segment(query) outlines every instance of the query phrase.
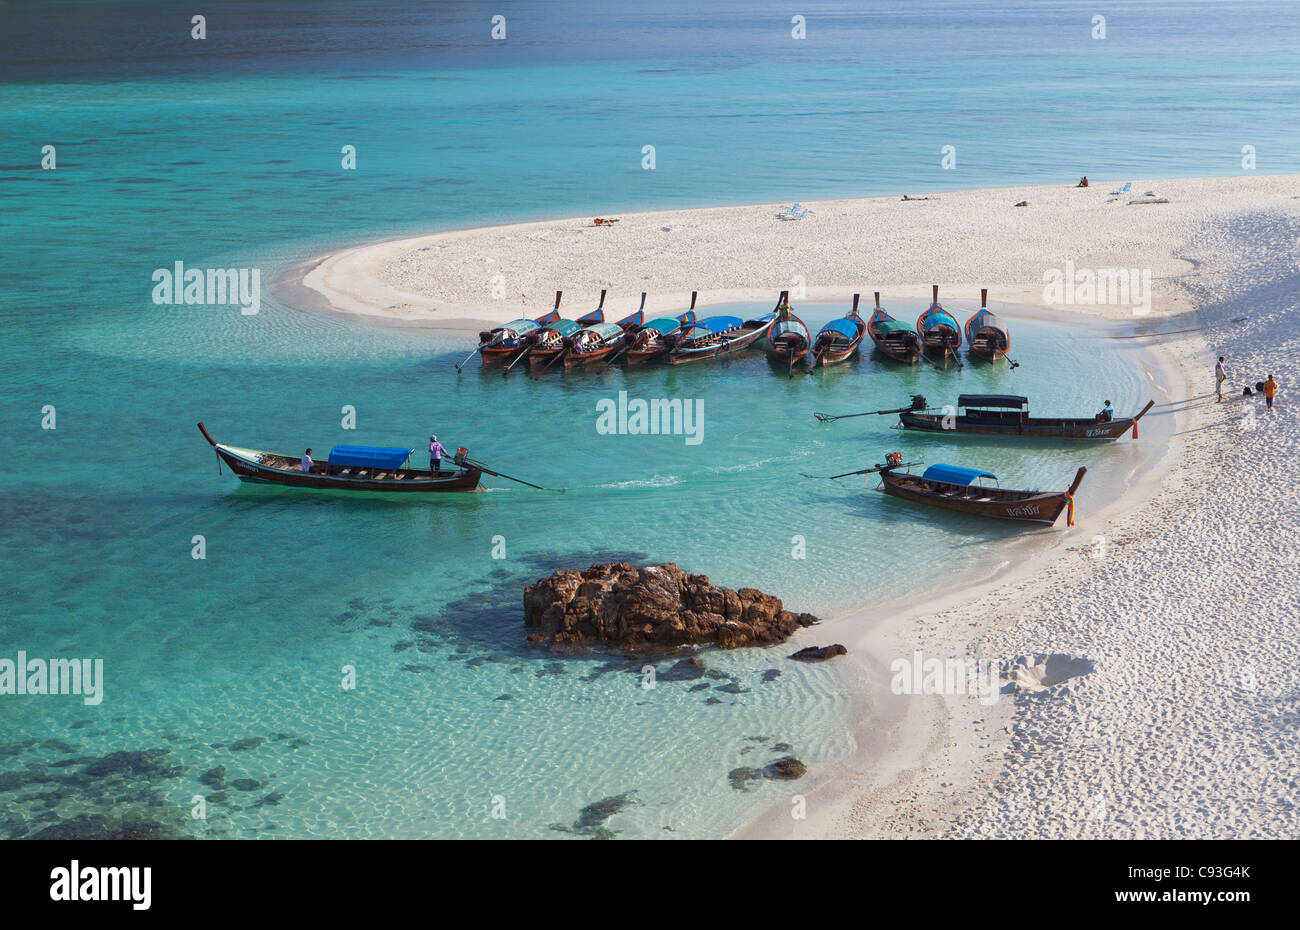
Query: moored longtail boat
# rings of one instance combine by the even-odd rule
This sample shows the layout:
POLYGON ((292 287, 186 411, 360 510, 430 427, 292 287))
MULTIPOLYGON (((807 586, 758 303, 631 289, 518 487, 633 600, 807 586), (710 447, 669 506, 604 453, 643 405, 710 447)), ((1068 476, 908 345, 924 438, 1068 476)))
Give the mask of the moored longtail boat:
POLYGON ((867 323, 867 330, 876 348, 884 354, 896 360, 909 364, 916 364, 920 359, 922 354, 920 337, 914 328, 894 318, 880 307, 880 292, 875 292, 875 310, 867 323))
POLYGON ((776 310, 776 319, 772 324, 768 332, 766 350, 768 359, 775 365, 786 368, 788 376, 792 374, 794 366, 806 357, 811 346, 811 334, 806 324, 791 311, 784 298, 776 310))
MULTIPOLYGON (((757 318, 745 321, 733 316, 719 316, 709 317, 685 325, 681 335, 674 345, 663 357, 665 364, 676 365, 728 355, 742 350, 752 345, 765 336, 776 319, 776 310, 757 318)), ((782 291, 777 307, 788 304, 788 291, 782 291)))
POLYGON ((1086 467, 1079 467, 1069 488, 1064 491, 1041 491, 1004 489, 997 485, 997 477, 987 471, 943 464, 930 465, 921 476, 899 471, 900 465, 878 466, 881 482, 880 490, 895 497, 969 515, 1045 525, 1053 525, 1063 510, 1068 510, 1067 525, 1074 525, 1074 497, 1086 473, 1086 467), (990 478, 995 484, 989 487, 981 482, 990 478))
POLYGON ((480 343, 476 351, 480 354, 484 367, 499 364, 516 357, 521 351, 525 351, 543 327, 560 319, 558 308, 561 299, 562 291, 556 291, 555 309, 537 318, 520 318, 486 331, 479 332, 480 343))
POLYGON ((954 317, 938 303, 938 285, 933 285, 933 300, 931 306, 918 317, 916 324, 916 330, 921 340, 924 351, 939 358, 944 363, 955 356, 961 344, 961 331, 954 317))
POLYGON ((833 365, 846 361, 857 352, 866 332, 866 324, 858 314, 859 294, 854 294, 851 312, 845 317, 832 320, 823 326, 814 340, 809 360, 812 367, 833 365))
POLYGON ((334 446, 326 462, 315 462, 310 472, 302 472, 300 456, 235 447, 216 442, 200 421, 198 427, 217 455, 242 482, 279 485, 298 488, 409 493, 468 492, 477 489, 482 473, 492 473, 480 464, 468 459, 466 449, 458 449, 454 461, 458 468, 436 473, 427 468, 411 468, 409 462, 414 449, 358 446, 334 446))
POLYGON ((1009 330, 1001 320, 987 309, 987 289, 981 289, 981 309, 968 320, 965 326, 965 336, 970 352, 992 363, 1006 358, 1010 348, 1009 330))
POLYGON ((669 351, 677 337, 687 324, 697 322, 694 309, 698 292, 692 292, 691 309, 675 317, 656 318, 638 328, 630 346, 623 356, 629 367, 659 358, 669 351))
POLYGON ((582 328, 566 339, 567 347, 562 364, 566 370, 581 367, 592 367, 606 364, 621 350, 626 348, 633 332, 644 320, 644 310, 639 310, 616 323, 600 323, 582 328))
POLYGON ((1142 410, 1132 417, 1104 420, 1093 418, 1046 418, 1029 416, 1027 397, 1015 395, 959 395, 957 406, 966 412, 955 415, 938 410, 903 410, 898 413, 900 422, 897 428, 925 431, 945 435, 981 435, 1023 438, 1113 440, 1131 429, 1133 437, 1137 438, 1138 422, 1155 403, 1150 400, 1142 410))

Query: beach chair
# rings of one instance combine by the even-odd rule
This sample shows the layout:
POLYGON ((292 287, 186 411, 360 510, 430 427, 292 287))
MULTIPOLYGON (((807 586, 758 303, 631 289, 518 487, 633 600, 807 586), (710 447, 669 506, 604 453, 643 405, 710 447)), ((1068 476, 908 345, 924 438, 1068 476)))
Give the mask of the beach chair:
POLYGON ((1126 182, 1120 189, 1111 192, 1111 196, 1118 196, 1126 194, 1130 192, 1132 186, 1131 182, 1126 182))
POLYGON ((809 208, 803 207, 800 203, 795 203, 789 209, 776 214, 777 218, 783 220, 800 220, 804 218, 812 212, 809 208))

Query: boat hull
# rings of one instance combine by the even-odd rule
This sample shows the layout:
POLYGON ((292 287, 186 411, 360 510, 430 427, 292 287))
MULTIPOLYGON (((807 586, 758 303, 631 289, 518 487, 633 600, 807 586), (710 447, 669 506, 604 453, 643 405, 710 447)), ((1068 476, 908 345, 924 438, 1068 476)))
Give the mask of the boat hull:
MULTIPOLYGON (((1065 492, 1048 492, 1000 500, 986 496, 998 490, 970 486, 934 484, 937 490, 928 488, 919 476, 882 472, 881 490, 894 497, 962 514, 1036 525, 1053 525, 1069 504, 1070 495, 1065 492)), ((1023 492, 1000 492, 1019 495, 1023 492)))
POLYGON ((664 358, 664 363, 670 365, 679 365, 721 357, 741 351, 753 345, 768 332, 771 322, 767 321, 737 335, 697 349, 687 345, 679 346, 668 352, 664 358))
POLYGON ((622 356, 628 368, 657 361, 669 351, 668 347, 663 346, 650 350, 630 350, 622 356))
MULTIPOLYGON (((329 466, 322 464, 317 467, 323 471, 307 473, 289 468, 269 466, 235 453, 218 444, 215 452, 240 480, 247 483, 275 485, 302 489, 380 492, 389 493, 428 493, 473 492, 478 488, 482 472, 475 468, 450 470, 436 476, 428 469, 349 469, 354 474, 346 475, 324 473, 329 466), (398 474, 408 476, 403 478, 389 477, 398 474)), ((253 453, 258 456, 270 456, 292 462, 292 457, 273 453, 253 453)))
POLYGON ((598 349, 580 354, 571 351, 566 355, 562 364, 566 370, 581 368, 603 366, 609 362, 622 346, 623 342, 617 342, 611 345, 605 346, 598 349))
POLYGON ((939 413, 906 412, 898 414, 902 428, 946 435, 975 435, 1023 438, 1097 440, 1115 440, 1133 427, 1136 418, 1126 418, 1108 421, 1099 421, 1083 419, 1021 418, 1015 413, 1007 414, 991 413, 978 416, 966 415, 947 417, 939 413))

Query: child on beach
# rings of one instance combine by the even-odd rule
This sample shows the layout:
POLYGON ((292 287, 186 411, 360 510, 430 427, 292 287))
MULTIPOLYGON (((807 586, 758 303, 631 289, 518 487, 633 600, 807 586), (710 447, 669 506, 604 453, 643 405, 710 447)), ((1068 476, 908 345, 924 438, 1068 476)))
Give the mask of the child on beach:
POLYGON ((1266 400, 1266 409, 1271 411, 1273 407, 1273 401, 1276 393, 1277 385, 1272 374, 1270 374, 1262 386, 1262 392, 1266 400))
POLYGON ((1220 356, 1215 367, 1216 393, 1216 402, 1223 402, 1222 385, 1227 377, 1225 362, 1225 357, 1220 356))

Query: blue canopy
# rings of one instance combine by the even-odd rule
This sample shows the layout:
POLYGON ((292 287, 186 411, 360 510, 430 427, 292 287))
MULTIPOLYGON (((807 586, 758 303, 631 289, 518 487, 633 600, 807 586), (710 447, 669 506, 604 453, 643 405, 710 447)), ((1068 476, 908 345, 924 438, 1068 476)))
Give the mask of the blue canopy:
POLYGON ((607 340, 622 334, 622 330, 617 324, 602 323, 586 327, 581 331, 593 333, 602 340, 607 340))
POLYGON ((831 321, 824 325, 820 331, 821 333, 832 332, 838 333, 850 339, 856 338, 858 334, 858 324, 853 320, 846 318, 840 318, 831 321))
POLYGON ((740 327, 742 323, 740 318, 732 316, 713 316, 688 325, 694 334, 695 330, 703 330, 714 334, 723 332, 740 327))
POLYGON ((535 320, 529 319, 517 319, 493 330, 495 332, 505 330, 509 330, 514 332, 518 335, 525 335, 539 328, 539 324, 535 320))
POLYGON ((569 320, 559 320, 548 325, 544 329, 557 333, 562 336, 569 336, 581 328, 580 324, 575 321, 569 320))
POLYGON ((333 465, 338 465, 384 469, 399 469, 413 453, 414 449, 407 448, 336 445, 331 450, 328 457, 328 462, 333 465))
POLYGON ((922 330, 927 331, 935 325, 947 325, 955 331, 960 331, 955 319, 945 309, 932 307, 924 313, 918 322, 922 330))
POLYGON ((942 482, 961 485, 968 485, 980 477, 987 477, 996 480, 996 476, 986 471, 981 470, 943 464, 934 464, 927 468, 922 476, 924 480, 942 482))
POLYGON ((683 324, 676 318, 661 318, 653 320, 641 327, 642 330, 652 330, 663 335, 669 334, 680 328, 683 324))

